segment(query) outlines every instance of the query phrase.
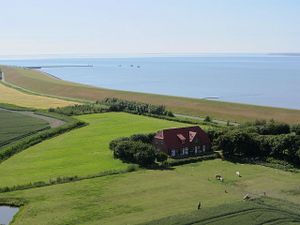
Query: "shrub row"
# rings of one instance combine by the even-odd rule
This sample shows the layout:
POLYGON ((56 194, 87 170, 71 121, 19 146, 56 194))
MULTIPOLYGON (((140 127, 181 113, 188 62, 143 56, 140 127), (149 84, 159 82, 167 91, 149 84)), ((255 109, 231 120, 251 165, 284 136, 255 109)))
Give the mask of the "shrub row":
POLYGON ((138 167, 134 165, 130 165, 127 169, 123 170, 110 170, 98 173, 98 174, 83 176, 72 176, 58 177, 55 179, 50 179, 49 181, 45 181, 31 182, 27 184, 11 186, 12 187, 1 187, 0 189, 0 193, 6 192, 10 192, 18 190, 22 190, 34 188, 49 186, 59 184, 74 182, 83 180, 106 176, 111 175, 121 174, 123 173, 132 172, 138 170, 138 167))
POLYGON ((49 112, 55 112, 60 114, 69 115, 67 116, 78 115, 88 114, 97 113, 101 113, 110 111, 109 106, 104 105, 97 103, 91 103, 87 104, 83 104, 79 105, 78 104, 71 106, 59 107, 55 108, 51 108, 50 107, 49 112))
POLYGON ((171 117, 175 117, 171 111, 167 111, 164 105, 155 105, 144 103, 119 99, 117 98, 107 98, 102 101, 101 102, 97 101, 98 104, 103 104, 107 106, 109 106, 110 111, 122 111, 127 112, 141 114, 139 115, 148 114, 159 115, 163 115, 171 117))

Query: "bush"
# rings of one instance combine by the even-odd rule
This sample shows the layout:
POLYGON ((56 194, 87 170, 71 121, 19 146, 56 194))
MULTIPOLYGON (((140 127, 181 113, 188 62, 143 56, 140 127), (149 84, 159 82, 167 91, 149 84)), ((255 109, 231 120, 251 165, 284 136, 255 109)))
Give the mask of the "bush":
POLYGON ((222 150, 225 157, 232 156, 238 156, 243 157, 256 156, 260 154, 260 150, 259 145, 254 134, 250 134, 241 130, 232 130, 232 131, 225 132, 227 133, 221 135, 213 141, 213 149, 216 150, 222 150))
POLYGON ((291 131, 296 133, 296 135, 300 135, 300 124, 298 124, 293 126, 292 125, 291 131))
POLYGON ((204 119, 205 122, 212 122, 212 119, 208 116, 207 115, 204 119))
POLYGON ((156 155, 156 159, 158 162, 163 163, 167 161, 168 157, 168 155, 166 153, 162 152, 158 152, 156 155))
POLYGON ((252 123, 248 122, 241 126, 241 128, 245 129, 249 132, 254 132, 263 135, 272 135, 287 134, 291 132, 290 126, 288 124, 284 123, 276 122, 273 120, 268 121, 268 122, 264 120, 258 120, 252 123))
POLYGON ((155 164, 155 160, 162 162, 166 161, 168 157, 165 153, 157 152, 153 144, 152 144, 155 133, 151 133, 149 134, 136 134, 129 137, 123 137, 112 140, 109 145, 110 149, 113 151, 114 157, 118 158, 125 162, 137 163, 142 166, 147 167, 155 164))

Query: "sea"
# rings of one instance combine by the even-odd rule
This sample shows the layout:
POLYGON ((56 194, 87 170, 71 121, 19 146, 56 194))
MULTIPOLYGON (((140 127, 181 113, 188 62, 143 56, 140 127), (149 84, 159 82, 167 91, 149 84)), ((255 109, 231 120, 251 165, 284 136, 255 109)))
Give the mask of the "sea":
POLYGON ((23 66, 42 66, 41 70, 64 80, 72 81, 104 88, 129 91, 195 98, 240 103, 296 109, 300 109, 300 55, 266 54, 201 54, 199 55, 169 55, 113 57, 82 57, 31 59, 18 59, 0 60, 0 64, 23 66))

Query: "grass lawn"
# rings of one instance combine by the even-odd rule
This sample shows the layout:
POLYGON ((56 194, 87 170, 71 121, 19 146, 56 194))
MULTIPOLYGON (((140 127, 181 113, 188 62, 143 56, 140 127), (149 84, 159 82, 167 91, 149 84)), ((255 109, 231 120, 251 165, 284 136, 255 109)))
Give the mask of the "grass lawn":
POLYGON ((235 121, 240 122, 259 119, 273 119, 290 123, 298 123, 300 120, 300 110, 295 110, 240 104, 196 99, 180 97, 158 95, 152 94, 147 94, 98 88, 60 80, 47 75, 36 70, 30 70, 26 69, 2 66, 1 69, 4 72, 6 81, 10 83, 34 92, 54 96, 58 96, 77 99, 89 100, 93 101, 103 99, 107 97, 113 97, 150 103, 155 104, 162 104, 174 112, 187 115, 198 116, 204 116, 208 115, 216 119, 235 121))
POLYGON ((22 92, 4 85, 0 81, 0 103, 3 103, 16 105, 24 107, 35 108, 46 109, 52 107, 60 107, 77 104, 74 102, 59 99, 42 96, 34 95, 22 92))
POLYGON ((46 128, 49 127, 49 124, 43 120, 29 116, 23 115, 19 113, 17 113, 5 111, 0 110, 0 146, 2 146, 9 143, 14 140, 21 138, 25 136, 46 128))
MULTIPOLYGON (((10 198, 24 199, 28 202, 21 210, 12 225, 21 225, 25 224, 38 225, 78 224, 85 225, 112 224, 135 224, 148 222, 170 216, 175 216, 189 214, 197 211, 197 203, 201 201, 204 216, 210 216, 219 215, 223 204, 226 204, 224 210, 231 214, 239 208, 253 207, 242 201, 243 196, 248 193, 255 197, 262 196, 264 191, 269 196, 300 203, 300 195, 291 191, 299 188, 300 174, 286 172, 261 166, 236 164, 219 160, 211 160, 177 167, 173 170, 142 170, 136 172, 91 179, 77 182, 27 190, 0 194, 0 203, 10 198), (225 179, 224 183, 215 180, 215 173, 221 173, 225 179), (237 177, 235 173, 238 169, 243 177, 237 177), (226 206, 233 203, 238 205, 232 206, 226 206), (228 209, 232 208, 232 213, 228 209)), ((270 214, 266 211, 262 210, 247 216, 238 214, 229 224, 243 224, 243 218, 248 225, 249 221, 264 217, 274 218, 274 213, 270 214)), ((222 224, 221 220, 216 224, 222 224)), ((176 220, 181 221, 177 216, 176 220)))
POLYGON ((211 208, 206 208, 199 211, 195 210, 189 213, 177 215, 145 223, 145 225, 178 225, 189 224, 198 225, 203 224, 226 225, 240 224, 247 225, 276 224, 283 224, 287 225, 296 224, 300 224, 300 205, 293 204, 289 202, 266 197, 262 197, 249 201, 238 202, 230 204, 226 204, 211 208))
POLYGON ((131 135, 137 133, 144 133, 155 132, 160 129, 173 127, 188 126, 185 124, 152 118, 124 113, 106 113, 102 114, 98 114, 79 116, 77 118, 90 124, 88 126, 75 130, 45 141, 29 148, 22 152, 12 157, 0 164, 0 187, 21 184, 38 181, 47 181, 51 178, 55 178, 59 176, 80 176, 93 174, 104 171, 124 169, 128 166, 119 160, 113 158, 112 153, 108 147, 111 140, 118 137, 131 135))

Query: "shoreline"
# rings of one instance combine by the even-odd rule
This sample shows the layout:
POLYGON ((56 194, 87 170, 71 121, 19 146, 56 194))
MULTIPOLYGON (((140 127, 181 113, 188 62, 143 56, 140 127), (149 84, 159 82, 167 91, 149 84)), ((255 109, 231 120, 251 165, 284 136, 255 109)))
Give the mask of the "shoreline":
POLYGON ((6 74, 5 78, 8 83, 21 88, 30 92, 38 93, 40 95, 50 96, 62 98, 74 99, 91 102, 104 99, 107 97, 112 97, 140 102, 146 102, 150 104, 160 105, 164 105, 170 110, 177 114, 202 117, 209 116, 214 119, 225 121, 236 122, 240 123, 257 120, 268 120, 273 119, 280 122, 286 122, 292 124, 297 124, 300 120, 300 110, 260 106, 245 104, 206 100, 162 95, 141 93, 100 88, 88 85, 56 79, 38 70, 30 70, 19 67, 6 67, 2 66, 2 71, 6 74))

